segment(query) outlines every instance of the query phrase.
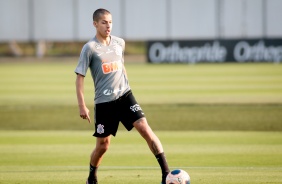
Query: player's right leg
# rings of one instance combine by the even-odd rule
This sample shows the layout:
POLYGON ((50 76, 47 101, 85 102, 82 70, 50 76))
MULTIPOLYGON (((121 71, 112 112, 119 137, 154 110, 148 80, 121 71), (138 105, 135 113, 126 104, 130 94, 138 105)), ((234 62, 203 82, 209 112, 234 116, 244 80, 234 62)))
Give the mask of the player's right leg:
POLYGON ((92 152, 90 158, 90 166, 88 179, 86 184, 98 184, 97 177, 97 172, 98 168, 102 161, 104 155, 110 146, 111 137, 110 135, 106 137, 97 137, 96 142, 96 146, 92 152))
POLYGON ((96 140, 96 146, 94 150, 93 150, 91 154, 91 158, 90 161, 91 165, 95 166, 99 166, 102 160, 104 154, 108 149, 110 145, 111 137, 111 135, 110 135, 106 137, 97 137, 96 140))
POLYGON ((98 168, 102 161, 103 157, 103 156, 108 149, 110 145, 111 138, 111 134, 115 136, 118 128, 119 121, 115 113, 116 111, 114 110, 115 106, 115 102, 107 102, 109 103, 105 103, 97 104, 95 106, 95 118, 94 116, 95 122, 95 133, 92 135, 96 137, 96 146, 92 152, 90 158, 90 165, 88 181, 89 184, 97 184, 97 175, 96 175, 98 168))

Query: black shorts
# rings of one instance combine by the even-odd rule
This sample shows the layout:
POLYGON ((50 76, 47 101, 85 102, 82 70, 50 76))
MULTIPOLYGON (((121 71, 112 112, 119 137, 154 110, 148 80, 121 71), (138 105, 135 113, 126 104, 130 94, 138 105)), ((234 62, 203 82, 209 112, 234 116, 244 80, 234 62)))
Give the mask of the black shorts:
POLYGON ((94 109, 95 113, 95 132, 92 136, 99 137, 106 137, 110 135, 111 133, 114 137, 115 136, 118 129, 119 123, 120 122, 124 125, 127 130, 130 131, 133 127, 133 123, 137 120, 145 116, 141 108, 135 99, 131 91, 129 91, 121 97, 119 99, 109 102, 96 104, 94 109))

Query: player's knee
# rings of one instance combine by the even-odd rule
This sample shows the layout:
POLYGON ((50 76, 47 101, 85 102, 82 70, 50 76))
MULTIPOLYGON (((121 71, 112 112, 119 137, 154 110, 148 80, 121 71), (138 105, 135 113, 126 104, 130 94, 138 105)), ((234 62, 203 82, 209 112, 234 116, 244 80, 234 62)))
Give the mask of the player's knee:
POLYGON ((108 147, 104 146, 98 146, 100 147, 96 147, 96 153, 99 155, 103 155, 108 149, 108 147))
POLYGON ((146 131, 147 130, 149 126, 147 122, 146 118, 142 118, 138 119, 138 120, 133 123, 135 124, 133 124, 135 128, 139 131, 146 131))
POLYGON ((144 138, 151 135, 152 134, 152 130, 148 124, 146 118, 141 118, 135 122, 134 125, 134 126, 138 131, 144 138))
POLYGON ((109 149, 110 143, 109 141, 102 141, 96 144, 96 151, 102 154, 104 153, 109 149))

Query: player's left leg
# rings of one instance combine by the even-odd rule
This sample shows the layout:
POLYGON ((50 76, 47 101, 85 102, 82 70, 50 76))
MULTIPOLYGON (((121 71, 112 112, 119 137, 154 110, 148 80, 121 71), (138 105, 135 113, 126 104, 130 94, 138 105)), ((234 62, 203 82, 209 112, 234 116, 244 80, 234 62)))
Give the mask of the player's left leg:
POLYGON ((169 171, 168 165, 166 159, 164 155, 163 147, 159 139, 152 130, 148 124, 142 109, 134 97, 131 91, 130 91, 124 95, 119 102, 120 104, 119 112, 121 121, 128 131, 130 131, 134 126, 140 134, 146 141, 150 149, 157 159, 162 171, 162 183, 166 184, 165 183, 165 179, 169 171))
POLYGON ((167 163, 164 153, 163 147, 159 139, 156 135, 152 130, 150 126, 149 126, 145 117, 143 117, 134 122, 133 125, 144 139, 145 139, 150 149, 157 159, 162 171, 162 183, 165 184, 165 180, 167 175, 169 172, 168 164, 167 163))
POLYGON ((155 155, 159 154, 163 152, 163 148, 161 143, 157 136, 155 135, 150 126, 149 126, 145 117, 143 117, 134 122, 133 126, 135 127, 140 134, 146 141, 150 149, 154 155, 155 155))

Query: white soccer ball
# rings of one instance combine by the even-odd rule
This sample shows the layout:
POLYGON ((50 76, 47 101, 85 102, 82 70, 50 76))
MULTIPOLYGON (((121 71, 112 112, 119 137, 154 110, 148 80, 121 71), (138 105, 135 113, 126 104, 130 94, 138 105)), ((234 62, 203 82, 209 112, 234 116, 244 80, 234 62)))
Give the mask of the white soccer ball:
POLYGON ((177 169, 172 171, 167 175, 166 180, 166 184, 190 184, 190 177, 186 171, 179 169, 177 169))

